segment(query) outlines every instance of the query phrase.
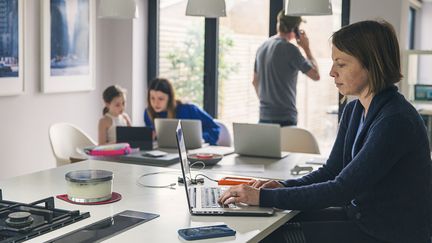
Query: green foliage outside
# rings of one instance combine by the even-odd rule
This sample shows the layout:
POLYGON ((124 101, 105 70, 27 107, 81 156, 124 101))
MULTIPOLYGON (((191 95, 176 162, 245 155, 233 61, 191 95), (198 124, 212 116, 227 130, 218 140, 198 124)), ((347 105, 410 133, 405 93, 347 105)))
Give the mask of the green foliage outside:
MULTIPOLYGON (((179 99, 194 103, 202 107, 203 105, 203 96, 204 86, 203 82, 204 78, 204 30, 203 26, 197 27, 192 26, 187 32, 187 39, 179 46, 173 47, 166 57, 171 65, 167 76, 173 83, 175 87, 178 100, 179 99)), ((219 104, 220 106, 223 99, 223 92, 222 92, 225 81, 228 80, 230 74, 238 70, 237 65, 226 62, 226 55, 234 45, 234 41, 230 38, 225 36, 220 36, 219 41, 219 71, 218 75, 219 89, 219 104)))

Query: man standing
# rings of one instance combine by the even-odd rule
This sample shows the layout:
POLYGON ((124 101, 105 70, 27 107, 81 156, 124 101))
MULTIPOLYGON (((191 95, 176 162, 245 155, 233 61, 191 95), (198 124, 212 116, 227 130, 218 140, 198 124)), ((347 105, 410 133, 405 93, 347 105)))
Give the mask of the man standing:
POLYGON ((275 123, 284 126, 297 125, 296 92, 297 79, 299 70, 306 74, 310 78, 316 81, 320 79, 317 63, 312 55, 309 46, 309 40, 306 34, 303 30, 299 30, 299 26, 302 21, 301 17, 285 16, 283 10, 277 15, 277 34, 271 37, 258 48, 256 56, 254 69, 253 84, 260 101, 260 123, 275 123), (301 53, 298 47, 289 42, 294 39, 297 39, 297 44, 305 51, 306 59, 301 53))

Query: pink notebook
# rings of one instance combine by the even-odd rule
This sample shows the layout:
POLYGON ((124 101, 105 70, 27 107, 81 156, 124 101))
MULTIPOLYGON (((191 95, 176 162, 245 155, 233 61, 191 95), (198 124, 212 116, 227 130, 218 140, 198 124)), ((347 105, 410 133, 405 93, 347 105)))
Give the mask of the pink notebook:
POLYGON ((95 156, 114 156, 123 155, 131 153, 132 149, 128 143, 117 143, 119 144, 114 144, 104 145, 92 147, 85 148, 84 150, 88 155, 95 156))

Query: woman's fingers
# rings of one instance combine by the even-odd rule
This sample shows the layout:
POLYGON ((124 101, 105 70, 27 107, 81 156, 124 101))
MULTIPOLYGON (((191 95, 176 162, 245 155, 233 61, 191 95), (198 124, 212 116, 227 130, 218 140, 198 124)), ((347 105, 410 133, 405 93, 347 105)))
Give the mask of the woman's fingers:
POLYGON ((218 202, 224 204, 229 204, 229 202, 227 202, 228 199, 232 197, 237 197, 238 195, 238 189, 237 191, 238 186, 233 186, 223 193, 221 197, 219 198, 218 202))
POLYGON ((260 188, 276 188, 283 187, 283 186, 280 182, 272 180, 270 181, 269 181, 263 184, 260 188))
POLYGON ((264 184, 269 181, 265 180, 266 181, 261 180, 255 180, 255 181, 251 186, 255 188, 259 188, 264 184))

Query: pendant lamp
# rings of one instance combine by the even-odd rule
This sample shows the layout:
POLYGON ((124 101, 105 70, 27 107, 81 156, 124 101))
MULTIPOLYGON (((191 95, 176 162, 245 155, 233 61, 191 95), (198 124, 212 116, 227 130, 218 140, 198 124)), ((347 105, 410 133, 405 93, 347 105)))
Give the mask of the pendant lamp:
POLYGON ((131 19, 138 18, 138 13, 137 6, 135 0, 100 0, 100 2, 98 12, 98 17, 100 18, 123 19, 131 19))
POLYGON ((285 0, 285 15, 292 16, 307 16, 328 15, 332 15, 332 9, 331 0, 285 0))
POLYGON ((208 18, 212 18, 225 17, 226 15, 226 9, 225 0, 188 0, 186 11, 186 15, 189 16, 202 16, 208 18))

